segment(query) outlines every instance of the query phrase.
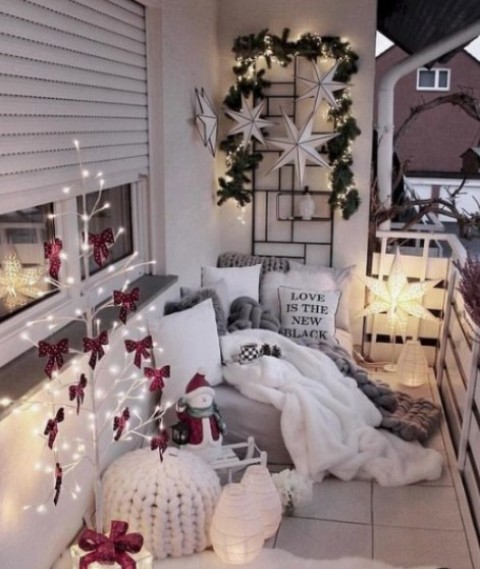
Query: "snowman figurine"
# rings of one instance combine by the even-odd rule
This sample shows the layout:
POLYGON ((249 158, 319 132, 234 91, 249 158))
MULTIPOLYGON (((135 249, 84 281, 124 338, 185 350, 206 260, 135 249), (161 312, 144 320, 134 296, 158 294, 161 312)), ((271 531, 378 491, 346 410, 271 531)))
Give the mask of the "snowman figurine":
POLYGON ((225 424, 214 401, 214 391, 202 373, 196 373, 186 387, 185 395, 179 399, 176 405, 177 415, 187 432, 183 448, 193 452, 207 462, 213 462, 221 455, 222 435, 225 431, 225 424))

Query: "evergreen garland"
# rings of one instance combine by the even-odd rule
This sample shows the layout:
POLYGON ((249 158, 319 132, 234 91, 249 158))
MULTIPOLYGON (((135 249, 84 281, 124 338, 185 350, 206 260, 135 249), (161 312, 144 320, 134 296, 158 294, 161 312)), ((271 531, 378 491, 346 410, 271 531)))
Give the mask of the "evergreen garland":
MULTIPOLYGON (((274 58, 283 67, 288 66, 297 55, 316 62, 318 58, 331 58, 339 62, 334 80, 348 83, 352 75, 357 72, 357 63, 358 57, 351 49, 348 43, 336 37, 324 36, 308 33, 302 35, 298 41, 289 41, 289 29, 285 28, 280 37, 268 33, 268 29, 264 29, 260 33, 236 38, 232 50, 235 55, 236 62, 233 68, 236 79, 235 85, 231 86, 223 102, 225 106, 234 111, 239 111, 241 107, 241 95, 248 97, 251 93, 256 100, 264 98, 264 90, 271 84, 265 77, 265 68, 256 72, 256 61, 263 57, 270 70, 274 58)), ((335 131, 339 135, 326 144, 327 154, 332 166, 330 177, 331 191, 329 202, 333 209, 339 208, 344 219, 348 219, 359 207, 360 199, 358 191, 354 186, 353 174, 351 170, 352 158, 350 151, 350 144, 360 133, 355 119, 350 113, 352 102, 345 89, 337 100, 338 109, 330 108, 329 119, 335 123, 335 131)), ((227 168, 225 176, 219 178, 218 205, 222 204, 232 197, 242 207, 251 202, 253 193, 246 186, 252 181, 248 174, 256 168, 263 157, 261 153, 253 151, 251 143, 246 146, 243 142, 243 135, 227 136, 220 144, 220 149, 226 153, 226 162, 227 168)))

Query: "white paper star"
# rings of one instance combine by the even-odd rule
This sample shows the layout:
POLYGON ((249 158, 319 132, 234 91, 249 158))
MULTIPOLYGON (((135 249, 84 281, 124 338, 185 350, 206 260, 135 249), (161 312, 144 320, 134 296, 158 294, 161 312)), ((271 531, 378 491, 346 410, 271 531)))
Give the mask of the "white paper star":
POLYGON ((297 101, 304 100, 310 98, 314 98, 314 112, 316 112, 323 99, 326 100, 333 108, 338 108, 337 102, 334 96, 333 92, 346 88, 347 84, 340 82, 334 81, 333 78, 336 72, 338 66, 338 62, 329 70, 323 75, 316 62, 312 62, 314 71, 315 79, 308 79, 300 77, 297 77, 298 80, 310 87, 304 94, 297 99, 297 101))
POLYGON ((204 144, 213 156, 215 157, 218 119, 213 106, 202 88, 201 90, 195 89, 196 100, 195 119, 195 124, 204 144))
POLYGON ((275 124, 270 121, 260 118, 264 107, 264 101, 263 101, 252 109, 242 94, 241 99, 242 107, 240 112, 230 110, 226 110, 225 113, 237 122, 237 125, 229 130, 228 135, 234 135, 239 133, 243 133, 243 139, 245 146, 249 143, 252 137, 256 138, 261 144, 265 144, 263 133, 261 132, 261 128, 272 126, 275 124))
POLYGON ((0 298, 4 299, 5 306, 10 310, 23 305, 27 303, 29 298, 40 298, 45 293, 36 286, 39 280, 45 273, 45 268, 40 266, 27 268, 23 266, 15 252, 9 252, 3 258, 0 270, 0 298))
POLYGON ((408 316, 410 315, 432 321, 437 321, 436 317, 429 311, 421 305, 419 301, 427 291, 433 288, 440 280, 430 280, 421 282, 409 283, 403 271, 400 253, 397 248, 391 269, 387 280, 383 281, 370 277, 363 277, 365 284, 375 295, 374 301, 363 310, 359 316, 377 314, 386 312, 391 334, 396 330, 405 338, 408 316))
POLYGON ((300 130, 299 130, 282 108, 282 112, 287 132, 287 138, 273 138, 267 139, 267 142, 284 151, 277 161, 268 173, 290 163, 294 164, 296 174, 302 188, 303 184, 306 162, 307 160, 320 166, 329 166, 328 162, 316 151, 317 147, 324 144, 328 141, 337 136, 337 133, 319 134, 312 134, 314 119, 313 112, 300 130))

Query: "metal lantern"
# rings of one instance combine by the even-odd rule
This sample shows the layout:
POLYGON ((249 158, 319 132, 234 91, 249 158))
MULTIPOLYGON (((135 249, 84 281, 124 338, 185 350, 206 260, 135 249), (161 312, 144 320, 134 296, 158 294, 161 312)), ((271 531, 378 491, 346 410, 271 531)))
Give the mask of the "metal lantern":
POLYGON ((268 470, 265 466, 259 465, 250 465, 247 469, 242 479, 242 483, 251 495, 260 511, 264 532, 264 538, 267 539, 275 534, 280 524, 282 512, 282 507, 279 495, 268 470))
POLYGON ((210 530, 210 536, 214 551, 223 562, 233 564, 242 564, 250 562, 260 553, 264 542, 264 529, 259 510, 253 497, 241 483, 232 483, 225 486, 215 509, 210 530))
POLYGON ((401 383, 406 386, 411 387, 417 387, 424 384, 428 376, 428 365, 424 351, 420 343, 415 340, 408 340, 403 347, 397 363, 397 368, 401 383))

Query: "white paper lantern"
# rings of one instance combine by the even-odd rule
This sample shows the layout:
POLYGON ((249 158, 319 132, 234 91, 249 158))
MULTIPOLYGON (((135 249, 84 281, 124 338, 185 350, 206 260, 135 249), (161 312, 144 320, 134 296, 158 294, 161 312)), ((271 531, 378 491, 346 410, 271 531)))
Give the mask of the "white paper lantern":
POLYGON ((242 479, 242 483, 251 495, 260 511, 264 532, 264 538, 267 539, 275 534, 280 524, 282 512, 282 507, 279 495, 268 470, 265 466, 259 465, 251 465, 246 471, 242 479))
POLYGON ((234 564, 244 564, 254 559, 262 549, 264 541, 263 532, 263 525, 258 508, 252 496, 241 483, 233 483, 225 486, 223 490, 213 516, 210 532, 210 536, 214 551, 223 562, 234 564))
POLYGON ((428 376, 428 363, 425 354, 421 345, 418 341, 408 340, 403 347, 397 362, 397 370, 402 384, 409 387, 417 387, 422 385, 425 383, 428 376))

